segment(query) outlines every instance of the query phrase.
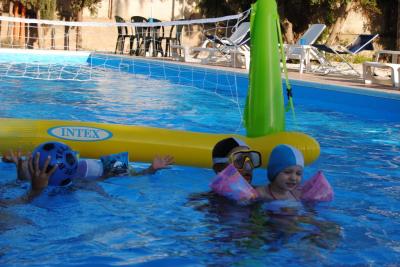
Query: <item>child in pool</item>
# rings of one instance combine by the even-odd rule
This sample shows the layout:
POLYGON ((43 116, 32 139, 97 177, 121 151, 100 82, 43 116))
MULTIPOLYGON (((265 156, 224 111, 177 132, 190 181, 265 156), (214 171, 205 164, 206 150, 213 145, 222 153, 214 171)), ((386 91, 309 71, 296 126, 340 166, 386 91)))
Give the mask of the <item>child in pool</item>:
POLYGON ((302 153, 297 149, 289 145, 282 144, 275 147, 271 152, 267 168, 268 178, 270 182, 267 186, 256 187, 260 200, 264 201, 283 200, 292 200, 299 201, 301 196, 300 184, 303 176, 304 160, 302 153))
POLYGON ((230 137, 219 141, 214 147, 212 153, 213 169, 217 175, 213 179, 210 186, 214 193, 236 202, 242 205, 245 205, 253 200, 257 199, 257 191, 250 185, 252 181, 254 168, 261 167, 261 155, 258 151, 250 150, 249 146, 239 139, 234 137, 230 137))
POLYGON ((251 183, 253 175, 253 169, 261 166, 261 155, 258 151, 250 150, 249 146, 241 140, 235 137, 229 137, 218 142, 214 147, 212 151, 212 160, 213 164, 212 167, 215 173, 217 174, 227 168, 229 164, 232 164, 248 183, 251 183))
MULTIPOLYGON (((20 152, 15 153, 11 151, 8 153, 4 153, 2 160, 5 162, 15 163, 17 168, 17 180, 30 180, 31 186, 28 196, 28 200, 39 194, 45 188, 49 185, 60 186, 71 184, 71 178, 75 179, 84 179, 87 177, 79 177, 85 174, 74 169, 74 173, 69 175, 62 173, 57 175, 57 178, 50 178, 59 169, 57 164, 54 165, 50 164, 52 159, 49 155, 45 160, 42 169, 39 165, 40 152, 35 153, 34 157, 29 153, 24 154, 20 152)), ((154 174, 157 170, 162 169, 173 163, 173 157, 168 155, 163 157, 157 156, 154 158, 152 163, 147 169, 137 172, 127 166, 123 175, 137 176, 138 175, 154 174)), ((42 144, 42 146, 64 146, 65 152, 64 154, 71 154, 70 161, 72 161, 67 163, 77 162, 78 168, 81 163, 87 163, 87 160, 78 160, 75 152, 71 150, 68 146, 58 142, 50 142, 42 144)), ((114 168, 113 169, 113 164, 110 169, 103 173, 102 169, 98 176, 93 178, 98 180, 121 175, 119 168, 114 168)), ((118 162, 114 162, 120 157, 117 157, 121 155, 125 156, 125 165, 127 165, 127 153, 120 153, 122 154, 110 155, 105 157, 108 161, 107 163, 114 163, 116 167, 119 167, 118 162), (110 159, 114 159, 115 160, 110 162, 110 159)), ((68 165, 65 161, 61 163, 64 167, 68 165)), ((95 163, 90 166, 98 168, 95 163)), ((104 168, 100 162, 99 167, 104 168)), ((95 162, 97 160, 91 160, 95 162)))

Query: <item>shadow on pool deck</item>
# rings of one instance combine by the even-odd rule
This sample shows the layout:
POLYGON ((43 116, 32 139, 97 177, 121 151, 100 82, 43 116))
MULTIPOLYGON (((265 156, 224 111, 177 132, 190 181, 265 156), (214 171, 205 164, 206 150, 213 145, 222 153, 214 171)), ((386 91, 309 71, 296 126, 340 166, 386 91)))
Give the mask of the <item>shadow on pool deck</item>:
MULTIPOLYGON (((327 74, 312 72, 299 73, 299 64, 288 64, 288 71, 289 79, 294 80, 308 82, 313 82, 317 83, 349 87, 363 88, 376 91, 384 92, 400 96, 400 89, 388 85, 380 84, 365 84, 362 76, 356 76, 353 71, 343 72, 345 73, 331 72, 327 74)), ((360 73, 362 73, 362 64, 353 64, 354 68, 360 73)), ((385 79, 389 79, 387 71, 386 73, 380 72, 378 78, 385 79)), ((229 68, 235 71, 246 73, 248 70, 240 69, 235 69, 229 68)), ((284 77, 284 74, 281 75, 284 77)))
POLYGON ((400 90, 391 86, 380 84, 365 84, 363 78, 358 76, 352 75, 347 75, 336 73, 330 73, 326 75, 319 73, 305 73, 301 74, 298 70, 292 69, 288 70, 289 75, 289 79, 291 79, 309 82, 314 82, 324 84, 352 87, 362 88, 375 90, 384 91, 388 93, 395 94, 400 96, 400 90))

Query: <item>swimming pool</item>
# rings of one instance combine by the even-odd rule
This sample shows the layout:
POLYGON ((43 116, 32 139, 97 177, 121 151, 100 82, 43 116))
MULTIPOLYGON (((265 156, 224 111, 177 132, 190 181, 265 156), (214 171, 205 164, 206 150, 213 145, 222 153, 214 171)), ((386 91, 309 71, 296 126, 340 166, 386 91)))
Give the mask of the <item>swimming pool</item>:
MULTIPOLYGON (((0 265, 74 265, 79 264, 157 266, 202 266, 207 265, 226 266, 235 265, 242 266, 387 265, 400 263, 400 236, 397 230, 400 225, 400 167, 400 100, 398 96, 294 81, 294 96, 296 107, 296 121, 288 114, 287 129, 302 131, 316 138, 321 143, 321 157, 306 169, 305 177, 310 177, 317 169, 322 169, 334 188, 336 199, 331 203, 300 209, 305 217, 319 224, 304 223, 293 225, 287 220, 266 217, 261 207, 235 207, 204 194, 213 175, 212 170, 177 166, 152 176, 116 178, 97 183, 78 184, 73 188, 46 193, 28 205, 0 207, 0 265)), ((220 71, 138 60, 133 66, 129 60, 123 63, 123 71, 100 72, 103 79, 87 82, 65 81, 45 81, 32 79, 3 77, 0 86, 0 117, 62 119, 145 125, 210 132, 243 132, 238 106, 243 106, 247 81, 245 75, 220 71), (129 75, 124 71, 136 71, 129 75), (240 91, 235 93, 236 84, 240 91)), ((0 162, 1 187, 0 198, 22 195, 27 185, 14 185, 14 167, 0 162)), ((256 184, 265 183, 265 170, 256 170, 256 184)), ((121 58, 114 57, 115 63, 109 60, 106 65, 121 66, 121 58)), ((136 168, 143 168, 147 164, 133 163, 136 168)), ((95 57, 100 61, 91 63, 102 65, 101 57, 95 57)))

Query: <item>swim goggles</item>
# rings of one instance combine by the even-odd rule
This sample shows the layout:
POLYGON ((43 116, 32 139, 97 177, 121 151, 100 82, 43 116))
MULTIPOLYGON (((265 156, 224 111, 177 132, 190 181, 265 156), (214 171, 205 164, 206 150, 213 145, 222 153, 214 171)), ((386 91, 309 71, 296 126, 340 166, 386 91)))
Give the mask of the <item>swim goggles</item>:
POLYGON ((256 151, 249 150, 245 151, 239 151, 232 153, 229 157, 221 158, 214 158, 213 161, 214 164, 221 163, 229 163, 233 164, 236 168, 241 169, 244 167, 246 161, 247 162, 248 161, 252 167, 253 168, 257 168, 261 166, 262 165, 260 152, 256 151))

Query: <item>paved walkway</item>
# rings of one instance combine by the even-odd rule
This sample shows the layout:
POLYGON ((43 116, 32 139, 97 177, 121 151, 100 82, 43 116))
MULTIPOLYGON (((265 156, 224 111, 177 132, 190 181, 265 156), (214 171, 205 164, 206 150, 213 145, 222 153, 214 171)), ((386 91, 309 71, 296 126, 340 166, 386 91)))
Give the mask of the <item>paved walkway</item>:
MULTIPOLYGON (((400 95, 400 90, 391 86, 380 84, 365 84, 362 77, 356 76, 354 72, 347 72, 347 74, 331 73, 325 75, 321 73, 305 73, 301 74, 298 69, 295 69, 296 65, 289 66, 288 74, 289 72, 289 78, 302 81, 315 82, 324 84, 337 85, 341 86, 362 88, 376 90, 380 91, 384 91, 388 93, 400 95)), ((377 71, 378 76, 377 77, 381 79, 391 79, 388 77, 389 73, 385 71, 377 71)), ((362 64, 357 64, 352 66, 354 66, 356 70, 362 73, 362 64)))
MULTIPOLYGON (((356 76, 354 71, 345 71, 341 73, 335 73, 331 72, 327 74, 309 72, 299 73, 299 64, 287 64, 288 68, 289 79, 308 82, 314 82, 324 84, 335 85, 349 87, 354 87, 354 88, 371 90, 379 92, 384 92, 400 98, 400 89, 391 86, 380 84, 365 84, 363 78, 359 76, 356 76)), ((246 69, 234 68, 218 65, 208 65, 207 68, 218 69, 226 69, 234 72, 245 73, 249 72, 246 69)), ((182 65, 204 67, 207 65, 202 64, 168 60, 170 63, 182 65)), ((377 76, 379 78, 389 80, 389 72, 382 70, 376 70, 377 76)), ((360 73, 362 73, 362 64, 352 64, 355 69, 360 73)), ((153 58, 146 57, 147 60, 153 60, 162 62, 167 59, 153 58)), ((121 55, 124 57, 131 58, 131 57, 121 55)), ((140 59, 144 57, 136 57, 140 59)))

